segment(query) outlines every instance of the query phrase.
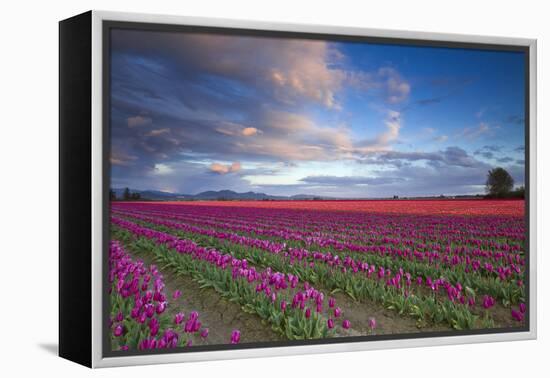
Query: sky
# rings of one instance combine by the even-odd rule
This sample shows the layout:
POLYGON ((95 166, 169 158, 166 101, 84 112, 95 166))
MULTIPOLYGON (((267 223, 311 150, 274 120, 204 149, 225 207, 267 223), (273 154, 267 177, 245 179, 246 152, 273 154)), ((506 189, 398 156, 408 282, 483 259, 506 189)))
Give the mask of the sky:
POLYGON ((111 35, 111 187, 190 194, 211 190, 255 191, 275 195, 307 194, 345 198, 366 198, 470 194, 484 193, 487 171, 495 167, 503 167, 513 176, 516 186, 524 185, 524 119, 524 54, 514 52, 318 40, 194 33, 159 32, 116 29, 111 35))

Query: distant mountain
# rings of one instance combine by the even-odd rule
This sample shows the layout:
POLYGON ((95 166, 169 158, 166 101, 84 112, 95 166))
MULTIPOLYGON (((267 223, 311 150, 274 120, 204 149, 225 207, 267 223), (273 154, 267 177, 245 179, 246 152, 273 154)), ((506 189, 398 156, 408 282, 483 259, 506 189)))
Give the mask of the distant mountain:
POLYGON ((277 199, 282 197, 271 196, 264 193, 258 193, 250 191, 249 192, 241 193, 229 190, 221 190, 219 191, 207 191, 199 193, 193 196, 192 195, 193 199, 203 199, 207 200, 224 199, 230 200, 241 199, 239 200, 248 199, 260 200, 267 199, 277 199))
MULTIPOLYGON (((174 193, 154 190, 141 190, 129 189, 131 193, 139 193, 142 199, 157 200, 170 200, 183 199, 189 197, 193 197, 185 194, 174 193)), ((125 188, 115 188, 111 190, 115 192, 117 198, 122 199, 125 188)))
MULTIPOLYGON (((291 196, 277 196, 249 191, 250 192, 239 193, 231 190, 209 191, 205 191, 194 195, 186 194, 174 193, 152 190, 139 190, 129 189, 131 193, 138 193, 141 195, 141 199, 152 200, 293 200, 316 199, 321 199, 321 197, 307 194, 299 194, 291 196)), ((122 198, 125 188, 116 188, 112 189, 115 193, 117 198, 122 198)))

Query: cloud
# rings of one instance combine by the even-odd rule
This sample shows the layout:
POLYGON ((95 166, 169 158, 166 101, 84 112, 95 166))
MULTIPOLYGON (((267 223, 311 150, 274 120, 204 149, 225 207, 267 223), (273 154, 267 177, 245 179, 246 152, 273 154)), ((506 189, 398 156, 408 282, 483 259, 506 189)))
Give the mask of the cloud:
POLYGON ((112 165, 125 166, 131 165, 135 161, 139 158, 138 157, 133 155, 129 155, 123 152, 114 149, 111 151, 110 162, 112 165))
POLYGON ((142 53, 146 51, 152 55, 162 57, 168 54, 177 61, 181 68, 189 72, 208 72, 209 74, 248 84, 254 83, 271 96, 290 103, 303 99, 323 105, 328 108, 337 107, 336 94, 341 85, 345 74, 332 66, 341 59, 341 55, 327 42, 319 40, 263 38, 242 36, 237 38, 233 36, 195 33, 158 33, 135 31, 117 31, 113 36, 113 48, 142 53), (249 60, 242 57, 254 57, 249 60))
POLYGON ((487 159, 492 159, 494 157, 494 153, 490 151, 475 151, 477 152, 473 152, 477 155, 479 155, 487 159))
POLYGON ((439 142, 446 142, 448 140, 448 136, 446 135, 439 135, 441 136, 434 137, 434 141, 439 142))
POLYGON ((391 104, 395 104, 401 102, 407 98, 411 91, 411 87, 409 83, 403 79, 399 73, 395 69, 386 67, 379 69, 378 73, 381 77, 386 83, 386 95, 387 101, 391 104))
POLYGON ((245 136, 252 136, 257 134, 259 130, 253 127, 246 127, 242 129, 241 133, 245 136))
POLYGON ((139 127, 149 125, 152 123, 152 119, 148 117, 140 116, 142 115, 136 115, 138 116, 128 117, 127 120, 127 124, 129 128, 139 127))
POLYGON ((216 128, 215 131, 221 134, 223 134, 229 136, 233 136, 236 134, 233 131, 221 128, 216 128))
POLYGON ((504 122, 517 125, 524 125, 525 123, 525 118, 519 115, 509 115, 504 121, 504 122))
POLYGON ((500 163, 508 163, 514 161, 514 159, 510 157, 503 157, 496 160, 500 163))
MULTIPOLYGON (((365 91, 380 91, 389 103, 394 104, 405 100, 411 92, 411 84, 393 67, 382 67, 368 72, 356 69, 344 68, 347 58, 333 44, 326 41, 307 39, 285 39, 191 33, 159 33, 124 30, 117 30, 112 36, 113 50, 134 54, 155 56, 162 60, 168 58, 176 62, 180 70, 190 74, 197 73, 196 78, 201 79, 201 73, 230 80, 242 86, 254 85, 258 91, 256 95, 262 97, 266 96, 288 105, 299 105, 304 101, 320 104, 329 109, 340 109, 338 93, 343 87, 352 85, 365 91)), ((146 69, 157 74, 165 74, 165 67, 157 62, 148 62, 146 69)))
POLYGON ((478 118, 482 118, 485 114, 487 112, 487 108, 486 107, 482 107, 482 108, 478 110, 475 114, 475 117, 478 118))
POLYGON ((397 142, 402 126, 402 118, 400 112, 393 110, 386 110, 385 112, 386 116, 383 122, 386 128, 386 130, 375 138, 362 140, 354 144, 352 150, 354 154, 364 155, 385 151, 389 150, 392 143, 397 142))
POLYGON ((484 145, 482 148, 482 149, 494 152, 500 152, 502 150, 502 146, 496 145, 484 145))
POLYGON ((403 162, 411 162, 424 161, 433 166, 462 167, 466 168, 481 167, 488 167, 487 165, 471 156, 462 148, 455 146, 450 146, 443 150, 432 152, 414 151, 410 152, 394 151, 387 151, 374 154, 368 159, 360 160, 363 164, 386 165, 391 165, 395 167, 400 167, 404 165, 403 162))
POLYGON ((155 129, 150 131, 145 134, 145 136, 152 137, 158 136, 169 133, 171 129, 167 128, 162 128, 164 129, 155 129))
POLYGON ((478 126, 474 127, 467 127, 462 130, 457 136, 468 140, 473 140, 477 139, 483 135, 488 133, 492 130, 488 123, 482 122, 480 122, 478 126))
POLYGON ((170 166, 166 164, 160 163, 154 165, 154 174, 159 175, 168 175, 174 172, 174 169, 170 166))
POLYGON ((386 117, 385 124, 388 130, 384 133, 378 138, 378 142, 382 145, 386 145, 393 141, 394 141, 398 138, 401 127, 401 116, 400 112, 389 110, 386 117))
POLYGON ((249 136, 253 136, 262 132, 254 127, 245 126, 238 123, 233 122, 221 121, 220 126, 215 128, 215 132, 228 136, 235 136, 240 135, 248 137, 249 136))
POLYGON ((209 167, 210 171, 219 174, 223 175, 229 173, 233 173, 237 172, 241 170, 241 164, 238 162, 233 162, 232 164, 226 165, 219 163, 212 163, 209 167))
POLYGON ((351 185, 383 185, 395 183, 404 181, 404 179, 399 177, 374 177, 352 176, 308 176, 300 180, 300 181, 308 184, 336 186, 339 187, 351 185))
POLYGON ((140 156, 135 168, 141 167, 143 173, 151 172, 157 163, 174 163, 190 152, 212 161, 267 161, 272 159, 285 161, 353 159, 355 154, 386 150, 397 141, 403 121, 401 113, 390 109, 393 105, 407 100, 411 90, 409 82, 394 68, 384 66, 365 71, 351 66, 336 44, 324 41, 249 37, 234 37, 212 34, 188 33, 158 33, 124 30, 116 30, 112 37, 112 144, 125 149, 129 155, 140 156), (375 124, 364 125, 374 137, 357 143, 344 115, 335 117, 317 116, 318 110, 339 114, 342 90, 359 92, 370 101, 381 102, 385 118, 375 124))
POLYGON ((439 97, 420 99, 415 102, 415 103, 422 106, 435 104, 439 103, 443 101, 444 97, 442 96, 443 97, 439 97))

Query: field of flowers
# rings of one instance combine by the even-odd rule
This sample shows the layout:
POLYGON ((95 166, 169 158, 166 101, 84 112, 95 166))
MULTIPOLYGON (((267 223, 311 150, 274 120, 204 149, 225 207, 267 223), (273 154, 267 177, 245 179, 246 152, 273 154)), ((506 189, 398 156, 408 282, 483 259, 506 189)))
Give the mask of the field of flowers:
POLYGON ((515 327, 524 325, 526 313, 524 282, 526 272, 524 201, 455 200, 398 201, 235 201, 157 202, 112 202, 111 207, 110 289, 112 350, 163 348, 193 345, 304 339, 382 334, 515 327))

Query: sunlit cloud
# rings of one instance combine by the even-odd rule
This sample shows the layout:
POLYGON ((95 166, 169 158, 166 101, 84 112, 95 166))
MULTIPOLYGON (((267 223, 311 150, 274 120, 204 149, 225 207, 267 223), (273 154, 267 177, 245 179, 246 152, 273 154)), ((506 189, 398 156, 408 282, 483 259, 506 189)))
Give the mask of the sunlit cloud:
POLYGON ((148 117, 140 116, 142 115, 136 115, 138 116, 128 117, 127 120, 127 124, 129 128, 139 127, 149 125, 152 123, 152 119, 148 117))
POLYGON ((238 162, 234 162, 231 164, 227 165, 219 163, 212 163, 209 167, 210 171, 219 174, 224 174, 237 172, 241 170, 241 164, 238 162))

